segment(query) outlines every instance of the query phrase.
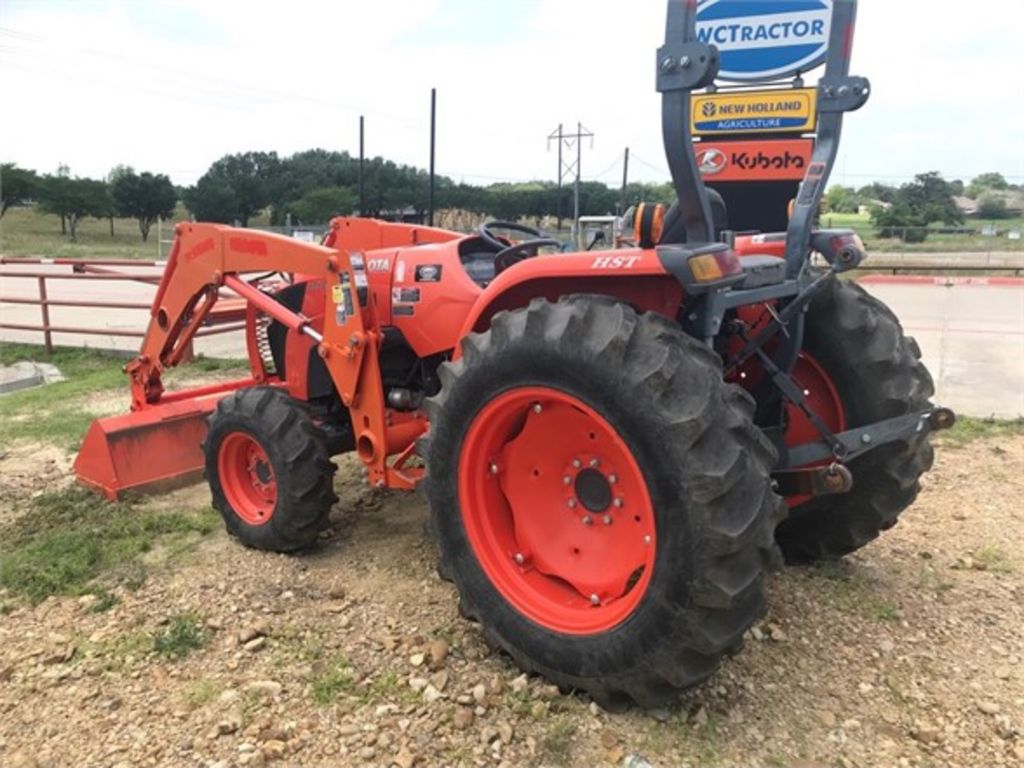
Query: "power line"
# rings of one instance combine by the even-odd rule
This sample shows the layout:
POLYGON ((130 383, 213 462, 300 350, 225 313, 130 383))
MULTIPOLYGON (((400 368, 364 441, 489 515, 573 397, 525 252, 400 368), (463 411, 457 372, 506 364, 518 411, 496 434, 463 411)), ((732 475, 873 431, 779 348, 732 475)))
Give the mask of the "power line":
POLYGON ((572 229, 574 240, 576 236, 579 208, 582 147, 583 138, 589 138, 592 149, 595 134, 584 127, 578 121, 577 130, 574 134, 564 133, 563 124, 559 124, 558 128, 547 137, 549 149, 552 140, 557 140, 558 150, 558 193, 557 197, 558 205, 558 228, 561 229, 562 218, 561 203, 561 191, 563 180, 567 177, 574 175, 574 212, 572 229), (574 161, 570 158, 567 162, 564 158, 563 148, 571 149, 576 148, 576 156, 574 161))

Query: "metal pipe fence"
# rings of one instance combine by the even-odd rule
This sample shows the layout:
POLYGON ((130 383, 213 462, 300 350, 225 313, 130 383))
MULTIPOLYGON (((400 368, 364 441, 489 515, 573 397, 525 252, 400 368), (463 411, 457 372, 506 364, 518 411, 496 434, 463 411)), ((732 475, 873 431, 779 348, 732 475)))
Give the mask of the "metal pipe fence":
MULTIPOLYGON (((54 323, 51 319, 50 307, 151 311, 151 301, 134 301, 94 298, 51 298, 48 281, 64 281, 112 283, 143 283, 154 287, 160 283, 164 261, 130 261, 111 259, 53 259, 0 257, 0 265, 23 266, 70 266, 70 272, 52 272, 37 270, 0 269, 0 283, 6 288, 0 291, 0 305, 36 306, 40 308, 40 323, 14 322, 0 319, 0 329, 41 333, 47 353, 53 352, 53 334, 58 333, 77 335, 140 338, 145 336, 148 318, 136 329, 117 328, 54 323), (14 295, 5 290, 14 280, 33 280, 36 285, 36 296, 14 295), (108 269, 112 266, 152 268, 161 268, 159 272, 141 273, 108 269)), ((245 329, 243 300, 230 300, 215 308, 207 318, 206 326, 196 333, 197 338, 245 329)))

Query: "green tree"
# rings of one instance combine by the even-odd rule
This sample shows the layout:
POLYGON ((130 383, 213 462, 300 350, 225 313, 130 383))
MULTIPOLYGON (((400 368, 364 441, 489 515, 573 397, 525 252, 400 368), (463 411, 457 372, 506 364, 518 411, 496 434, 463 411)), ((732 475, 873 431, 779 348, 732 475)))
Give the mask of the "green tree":
POLYGON ((1005 199, 997 194, 989 193, 981 195, 978 201, 977 217, 987 219, 1001 219, 1009 217, 1009 213, 1005 199))
POLYGON ((245 152, 225 156, 214 162, 201 180, 217 180, 229 187, 234 195, 236 209, 231 217, 239 219, 243 226, 248 226, 249 219, 269 206, 273 201, 274 182, 280 167, 280 160, 275 152, 245 152))
POLYGON ((357 203, 357 194, 347 187, 322 187, 308 191, 298 200, 292 203, 288 207, 289 212, 303 224, 311 224, 324 223, 335 216, 351 214, 357 203))
POLYGON ((0 166, 0 219, 9 208, 20 204, 33 197, 36 191, 39 181, 35 171, 19 168, 15 163, 5 163, 0 166))
POLYGON ((916 175, 913 181, 900 187, 898 198, 904 200, 926 223, 939 222, 951 225, 963 223, 963 215, 955 204, 949 182, 943 179, 940 173, 934 171, 916 175))
POLYGON ((908 242, 920 242, 926 238, 928 225, 937 222, 952 224, 962 223, 963 216, 955 204, 950 185, 937 171, 917 175, 913 181, 903 185, 897 190, 890 205, 872 208, 872 220, 877 228, 879 237, 901 237, 908 242))
POLYGON ((119 173, 112 182, 112 191, 119 213, 123 216, 136 219, 144 242, 148 240, 148 235, 152 225, 160 218, 169 218, 173 217, 177 199, 176 191, 168 176, 146 172, 138 174, 129 168, 119 173))
POLYGON ((59 175, 44 177, 39 185, 38 194, 40 208, 44 211, 58 215, 62 218, 62 226, 66 221, 68 233, 72 242, 77 241, 77 227, 82 217, 90 216, 106 217, 106 211, 104 206, 108 204, 106 185, 103 181, 59 175))
POLYGON ((92 209, 89 213, 90 216, 99 219, 107 219, 109 226, 110 237, 114 237, 114 219, 118 214, 118 207, 113 195, 110 184, 104 181, 96 181, 93 188, 95 199, 92 209))
POLYGON ((858 195, 867 203, 874 201, 878 201, 886 203, 893 203, 897 195, 897 188, 891 185, 883 184, 879 182, 874 182, 859 188, 858 195))
POLYGON ((835 185, 829 188, 825 196, 828 211, 836 213, 856 213, 863 202, 862 198, 854 188, 839 185, 835 185))
POLYGON ((213 177, 203 176, 194 187, 187 189, 183 197, 185 204, 194 218, 200 221, 223 223, 231 223, 240 217, 238 199, 233 189, 225 180, 213 177))
POLYGON ((967 196, 976 199, 986 190, 995 190, 999 191, 1008 189, 1010 185, 1002 174, 997 172, 988 172, 976 176, 970 183, 965 191, 967 196))

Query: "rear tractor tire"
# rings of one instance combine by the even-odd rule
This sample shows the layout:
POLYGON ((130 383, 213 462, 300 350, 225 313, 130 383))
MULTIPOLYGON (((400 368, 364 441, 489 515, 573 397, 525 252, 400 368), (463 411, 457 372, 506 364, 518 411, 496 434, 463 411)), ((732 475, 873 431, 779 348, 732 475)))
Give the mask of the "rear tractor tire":
MULTIPOLYGON (((834 278, 811 303, 807 314, 803 349, 825 373, 838 400, 846 430, 929 408, 934 389, 931 377, 922 362, 918 343, 904 335, 901 325, 890 309, 855 283, 834 278)), ((788 563, 803 563, 838 558, 862 547, 896 524, 899 514, 914 501, 920 488, 919 478, 932 466, 933 453, 927 434, 879 447, 850 462, 854 483, 852 490, 844 495, 819 497, 794 507, 775 535, 788 563)))
POLYGON ((333 490, 333 477, 336 469, 330 458, 325 437, 312 420, 303 404, 276 387, 256 387, 239 390, 223 398, 210 418, 208 434, 204 446, 206 475, 212 493, 212 504, 222 515, 228 532, 248 547, 279 552, 291 552, 311 546, 327 525, 330 509, 337 500, 333 490))
POLYGON ((720 358, 659 315, 638 313, 608 298, 575 296, 553 303, 537 298, 526 308, 496 314, 489 330, 463 339, 461 359, 441 367, 442 391, 427 403, 432 427, 419 446, 428 468, 425 489, 441 561, 440 572, 456 582, 462 614, 479 622, 490 644, 507 652, 524 670, 542 674, 564 689, 584 690, 605 707, 662 705, 710 675, 723 655, 740 647, 744 631, 766 610, 765 571, 778 561, 772 533, 785 509, 768 480, 776 453, 752 422, 753 400, 739 388, 722 381, 720 358))

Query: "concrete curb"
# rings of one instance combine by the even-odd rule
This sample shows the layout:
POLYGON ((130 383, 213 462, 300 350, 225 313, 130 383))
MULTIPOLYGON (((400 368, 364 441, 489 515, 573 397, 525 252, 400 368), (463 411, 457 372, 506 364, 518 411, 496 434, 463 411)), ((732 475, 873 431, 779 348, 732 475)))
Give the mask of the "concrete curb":
POLYGON ((1024 287, 1024 277, 994 276, 965 277, 953 276, 903 275, 867 275, 857 279, 857 283, 868 284, 883 284, 955 286, 959 285, 993 287, 1024 287))

